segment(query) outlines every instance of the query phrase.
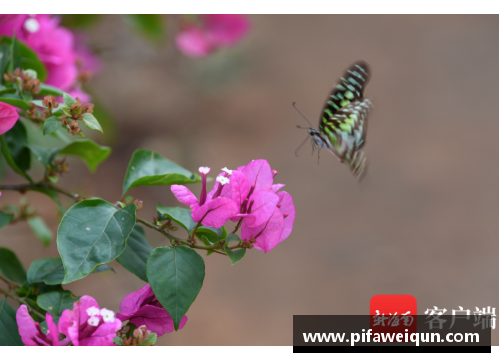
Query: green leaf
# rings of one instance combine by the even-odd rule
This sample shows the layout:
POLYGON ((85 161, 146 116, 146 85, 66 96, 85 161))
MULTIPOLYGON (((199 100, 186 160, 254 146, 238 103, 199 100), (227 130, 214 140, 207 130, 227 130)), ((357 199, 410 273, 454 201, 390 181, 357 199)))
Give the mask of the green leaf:
POLYGON ((231 242, 236 241, 241 242, 241 238, 237 235, 232 233, 230 235, 229 233, 225 239, 225 243, 227 244, 231 242))
POLYGON ((145 341, 140 343, 140 346, 152 346, 156 344, 157 338, 157 334, 155 333, 150 333, 145 341))
POLYGON ((24 171, 20 169, 14 160, 11 153, 10 152, 6 139, 5 134, 4 135, 0 135, 0 144, 1 150, 8 165, 17 173, 21 175, 26 178, 29 182, 33 184, 33 182, 31 178, 24 171))
POLYGON ((22 99, 12 96, 8 96, 4 95, 6 96, 0 97, 0 102, 6 103, 23 110, 28 110, 30 107, 28 102, 22 99))
POLYGON ((179 184, 178 185, 201 182, 201 178, 197 175, 168 160, 162 156, 151 150, 140 149, 135 151, 129 164, 124 181, 123 188, 123 194, 135 187, 140 186, 167 185, 179 184))
POLYGON ((33 191, 42 193, 48 196, 53 200, 57 207, 60 214, 63 215, 66 211, 66 210, 59 200, 59 195, 56 191, 43 187, 36 186, 32 186, 31 189, 33 191))
POLYGON ((21 285, 27 280, 26 273, 21 263, 17 257, 14 252, 9 249, 4 247, 0 247, 0 274, 1 274, 8 279, 16 283, 21 285))
POLYGON ((161 247, 154 249, 147 262, 147 276, 152 289, 156 297, 172 318, 174 323, 175 330, 177 330, 182 319, 197 296, 202 287, 205 274, 205 265, 203 259, 197 252, 190 248, 185 246, 178 246, 174 247, 161 247))
POLYGON ((0 84, 3 84, 4 80, 3 78, 3 74, 7 72, 7 67, 10 62, 11 53, 10 50, 10 46, 7 44, 0 42, 0 56, 1 54, 0 61, 0 84))
POLYGON ((111 152, 111 148, 106 146, 101 146, 89 139, 83 140, 76 140, 59 150, 58 154, 67 155, 71 155, 79 157, 87 166, 92 173, 96 171, 98 165, 107 159, 111 152))
POLYGON ((186 230, 190 234, 195 227, 197 223, 192 220, 191 214, 191 210, 186 209, 178 207, 168 207, 157 205, 157 210, 160 220, 170 219, 186 230))
POLYGON ((20 67, 21 66, 20 57, 19 44, 16 37, 15 32, 10 44, 11 58, 9 66, 9 70, 13 72, 15 69, 20 67))
POLYGON ((87 113, 83 114, 83 120, 88 128, 91 129, 100 131, 102 133, 103 131, 98 121, 94 116, 94 115, 90 113, 87 113))
POLYGON ((58 96, 63 96, 63 94, 64 92, 58 88, 55 87, 44 83, 41 83, 40 86, 40 92, 36 95, 41 96, 45 96, 49 95, 58 96))
POLYGON ((12 159, 20 170, 25 171, 29 169, 31 165, 31 157, 30 150, 26 147, 27 137, 27 132, 23 123, 18 121, 14 126, 14 127, 4 134, 5 139, 7 147, 12 159))
POLYGON ((62 127, 62 123, 61 122, 57 117, 51 116, 44 122, 43 127, 43 133, 44 135, 52 133, 62 127))
POLYGON ((1 211, 0 212, 0 228, 2 228, 8 224, 10 223, 10 222, 14 217, 14 215, 13 214, 5 213, 1 211))
POLYGON ((72 104, 78 103, 77 102, 71 95, 67 93, 63 93, 63 101, 66 107, 70 108, 72 104))
MULTIPOLYGON (((46 334, 48 333, 48 329, 46 321, 42 321, 40 324, 41 330, 46 334)), ((57 326, 59 321, 60 317, 53 317, 53 321, 57 326)))
POLYGON ((201 237, 199 236, 203 235, 209 240, 211 244, 213 244, 217 243, 220 239, 223 233, 223 228, 216 229, 212 227, 209 227, 201 226, 197 229, 196 234, 196 236, 201 237))
POLYGON ((16 310, 8 304, 6 299, 2 299, 0 302, 0 346, 22 346, 24 345, 19 334, 16 319, 16 310))
POLYGON ((37 301, 38 306, 49 313, 54 316, 60 317, 62 313, 65 309, 73 309, 73 304, 77 299, 70 291, 60 290, 46 293, 38 296, 37 301))
POLYGON ((131 204, 122 209, 116 209, 112 204, 100 199, 92 199, 79 202, 69 209, 63 217, 59 226, 57 236, 57 243, 59 252, 62 258, 65 270, 63 285, 85 277, 100 265, 108 263, 118 257, 124 250, 126 246, 126 241, 134 226, 136 219, 135 212, 137 208, 136 204, 131 204))
POLYGON ((148 39, 154 42, 158 42, 162 41, 165 37, 166 33, 166 16, 159 14, 128 14, 129 23, 131 23, 132 27, 141 34, 148 39))
POLYGON ((127 240, 127 244, 124 252, 115 260, 119 263, 126 269, 148 283, 146 272, 146 263, 148 258, 153 250, 153 249, 148 242, 143 228, 138 224, 136 224, 127 240))
MULTIPOLYGON (((7 88, 8 87, 2 86, 0 84, 0 95, 2 94, 6 94, 15 93, 16 91, 16 89, 11 87, 7 88)), ((0 73, 1 74, 3 74, 4 73, 0 73)))
POLYGON ((224 250, 231 261, 232 265, 241 260, 244 256, 246 252, 246 250, 245 248, 232 251, 227 245, 224 245, 224 250))
POLYGON ((55 258, 45 258, 36 260, 32 262, 28 270, 27 275, 27 280, 29 285, 36 283, 42 282, 48 285, 54 285, 61 284, 64 278, 64 273, 65 273, 61 258, 57 257, 55 258))
POLYGON ((114 345, 121 346, 123 345, 123 339, 120 337, 115 337, 114 336, 113 341, 116 344, 114 345))
POLYGON ((98 266, 96 269, 94 269, 92 273, 99 273, 107 271, 109 271, 109 270, 116 274, 116 271, 110 266, 106 264, 98 266))
POLYGON ((45 222, 41 217, 37 216, 33 216, 26 219, 27 222, 34 235, 41 241, 44 246, 49 246, 53 238, 53 234, 51 230, 47 226, 45 222))
MULTIPOLYGON (((38 78, 41 82, 45 82, 47 75, 47 71, 43 63, 39 59, 35 52, 23 43, 16 39, 17 46, 18 50, 19 64, 13 68, 19 67, 23 69, 31 69, 36 71, 38 78)), ((6 38, 6 37, 1 40, 1 44, 12 45, 12 38, 6 38)))
POLYGON ((60 149, 58 148, 50 148, 39 146, 32 144, 27 144, 26 146, 28 147, 33 155, 42 165, 46 166, 52 163, 53 160, 55 156, 56 156, 60 149))

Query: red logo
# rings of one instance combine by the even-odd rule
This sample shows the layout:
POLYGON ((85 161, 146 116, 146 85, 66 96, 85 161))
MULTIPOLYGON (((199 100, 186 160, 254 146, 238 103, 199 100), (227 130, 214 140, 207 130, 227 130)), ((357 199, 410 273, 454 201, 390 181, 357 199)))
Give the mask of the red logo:
POLYGON ((370 317, 371 315, 370 328, 376 333, 415 333, 417 324, 416 316, 417 314, 417 301, 412 295, 376 295, 370 299, 370 317))

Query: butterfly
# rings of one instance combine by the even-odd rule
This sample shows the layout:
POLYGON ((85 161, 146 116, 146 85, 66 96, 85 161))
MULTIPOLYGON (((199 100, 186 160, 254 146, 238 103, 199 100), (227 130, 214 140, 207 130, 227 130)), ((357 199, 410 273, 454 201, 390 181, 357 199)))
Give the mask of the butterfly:
POLYGON ((325 103, 320 117, 319 128, 308 128, 308 132, 312 139, 313 151, 316 144, 319 149, 326 148, 338 158, 341 163, 346 163, 357 180, 361 180, 368 166, 367 159, 362 148, 365 143, 366 138, 368 114, 373 106, 372 102, 363 95, 364 89, 370 78, 370 72, 368 64, 363 61, 357 61, 349 67, 334 86, 325 103))

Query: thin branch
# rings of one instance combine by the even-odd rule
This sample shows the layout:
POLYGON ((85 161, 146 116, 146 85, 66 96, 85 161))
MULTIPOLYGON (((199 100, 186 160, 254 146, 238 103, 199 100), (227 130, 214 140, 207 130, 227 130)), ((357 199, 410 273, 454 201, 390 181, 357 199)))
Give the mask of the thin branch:
POLYGON ((45 320, 45 318, 42 314, 35 310, 26 302, 21 298, 11 293, 0 288, 0 293, 17 301, 22 304, 26 305, 33 313, 44 320, 45 320))
POLYGON ((7 285, 12 286, 20 286, 20 285, 14 282, 7 279, 1 275, 0 274, 0 279, 6 283, 7 285))

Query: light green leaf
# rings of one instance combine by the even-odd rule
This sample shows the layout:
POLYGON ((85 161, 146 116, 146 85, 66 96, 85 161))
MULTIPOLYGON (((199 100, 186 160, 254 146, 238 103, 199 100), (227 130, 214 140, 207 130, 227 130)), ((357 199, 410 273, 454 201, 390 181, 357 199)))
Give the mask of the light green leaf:
POLYGON ((0 228, 2 228, 8 224, 10 223, 10 222, 14 217, 14 215, 13 214, 5 213, 1 211, 0 212, 0 228))
POLYGON ((50 117, 44 122, 43 127, 43 133, 44 135, 52 133, 56 131, 63 126, 60 120, 56 117, 52 116, 53 117, 50 117))
POLYGON ((189 232, 187 233, 190 234, 196 225, 191 216, 191 212, 190 210, 178 207, 168 207, 158 205, 157 210, 160 220, 170 219, 189 232))
POLYGON ((138 224, 136 224, 127 240, 127 244, 124 252, 115 260, 119 263, 126 269, 144 281, 148 282, 146 271, 146 262, 153 249, 148 242, 143 228, 138 224))
POLYGON ((58 88, 55 87, 44 83, 41 83, 40 86, 40 92, 36 95, 41 96, 45 96, 49 95, 58 96, 63 96, 64 92, 58 88))
POLYGON ((6 96, 0 97, 0 102, 6 103, 23 110, 28 110, 30 107, 28 102, 20 98, 19 98, 12 96, 8 96, 4 95, 6 96))
POLYGON ((16 310, 8 304, 6 299, 0 299, 0 346, 22 346, 24 345, 19 334, 16 319, 16 310))
POLYGON ((224 250, 231 261, 232 265, 241 260, 244 256, 246 252, 246 250, 245 248, 232 251, 227 245, 224 245, 224 250))
POLYGON ((70 291, 60 290, 42 294, 37 297, 37 303, 39 307, 48 312, 53 316, 60 317, 63 311, 67 309, 73 309, 73 304, 78 298, 73 295, 70 291))
POLYGON ((55 156, 56 156, 60 149, 58 148, 50 148, 39 146, 32 144, 25 145, 29 148, 33 155, 42 165, 46 166, 52 163, 53 160, 55 156))
POLYGON ((165 37, 166 33, 166 28, 167 24, 165 15, 159 14, 128 14, 129 23, 140 33, 148 39, 154 42, 158 42, 162 41, 165 37))
POLYGON ((202 287, 205 275, 205 265, 203 259, 197 252, 190 248, 185 246, 177 246, 175 247, 160 247, 155 249, 150 256, 147 263, 147 276, 152 289, 156 297, 172 318, 174 323, 175 330, 177 330, 182 319, 197 296, 202 287))
MULTIPOLYGON (((17 46, 18 50, 19 62, 16 67, 20 67, 22 69, 30 69, 34 70, 37 74, 38 79, 42 82, 46 80, 47 74, 46 69, 44 65, 39 59, 35 52, 23 43, 16 39, 17 46)), ((0 42, 1 44, 12 45, 12 38, 4 37, 0 42)))
POLYGON ((6 278, 12 281, 21 285, 27 280, 26 276, 26 272, 23 267, 21 263, 17 257, 14 252, 9 249, 4 247, 0 247, 0 273, 6 278))
POLYGON ((137 208, 135 204, 131 204, 119 210, 106 201, 99 199, 83 200, 70 208, 63 217, 59 226, 57 236, 57 243, 59 252, 62 258, 65 270, 63 285, 85 277, 100 265, 108 263, 118 257, 125 249, 127 240, 135 224, 135 212, 137 208))
POLYGON ((34 216, 26 219, 27 222, 34 235, 41 241, 44 246, 49 246, 53 238, 53 234, 51 230, 47 226, 42 218, 38 216, 34 216))
POLYGON ((152 346, 156 344, 157 338, 157 334, 155 333, 150 333, 145 341, 140 343, 141 346, 152 346))
POLYGON ((180 166, 166 159, 155 152, 150 150, 142 149, 135 151, 129 164, 124 181, 123 188, 123 195, 132 188, 139 186, 168 185, 178 184, 178 185, 201 182, 201 178, 197 175, 188 171, 180 166))
POLYGON ((79 157, 87 166, 92 173, 96 171, 98 165, 107 159, 107 158, 111 152, 111 148, 106 146, 101 146, 89 139, 83 140, 76 140, 62 148, 58 153, 64 155, 73 155, 79 157))
POLYGON ((86 113, 84 114, 83 115, 83 120, 89 129, 97 130, 101 132, 102 133, 103 131, 99 123, 92 113, 86 113))
POLYGON ((71 95, 67 93, 63 93, 63 101, 66 106, 66 107, 70 108, 72 104, 78 103, 77 102, 71 95))

